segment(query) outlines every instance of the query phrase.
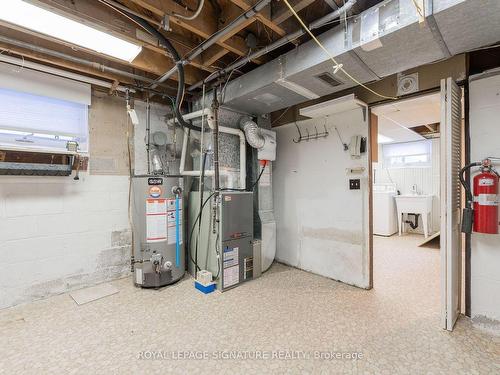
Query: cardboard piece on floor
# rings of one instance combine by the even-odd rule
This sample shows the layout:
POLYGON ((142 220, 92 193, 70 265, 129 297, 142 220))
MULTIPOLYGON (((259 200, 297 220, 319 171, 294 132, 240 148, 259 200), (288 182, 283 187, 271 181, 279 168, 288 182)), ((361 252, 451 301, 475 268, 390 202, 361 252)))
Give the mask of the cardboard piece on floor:
POLYGON ((419 244, 417 245, 420 247, 425 245, 429 243, 440 236, 440 231, 438 231, 427 238, 419 244))
POLYGON ((117 293, 120 291, 117 288, 110 284, 102 284, 96 286, 82 289, 71 292, 70 295, 73 299, 78 305, 82 305, 117 293))

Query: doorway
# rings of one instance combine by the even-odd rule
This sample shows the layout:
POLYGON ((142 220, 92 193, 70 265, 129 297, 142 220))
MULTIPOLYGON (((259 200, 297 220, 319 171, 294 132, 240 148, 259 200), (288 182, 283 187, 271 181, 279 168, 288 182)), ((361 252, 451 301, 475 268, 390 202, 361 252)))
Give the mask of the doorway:
POLYGON ((444 79, 442 90, 371 107, 372 162, 373 284, 377 290, 386 288, 394 292, 394 297, 412 304, 423 313, 431 312, 441 317, 442 327, 451 330, 460 310, 461 290, 461 270, 462 248, 460 242, 461 236, 457 228, 456 208, 451 214, 447 212, 447 200, 460 189, 449 176, 455 176, 456 162, 451 167, 447 161, 451 141, 453 154, 460 153, 457 164, 461 162, 462 144, 456 146, 457 136, 448 134, 450 129, 456 129, 459 120, 459 130, 463 129, 463 115, 461 110, 462 90, 450 79, 448 88, 444 79), (458 303, 459 308, 446 318, 447 310, 458 303), (459 249, 459 257, 455 256, 455 249, 459 249), (452 97, 453 103, 446 102, 452 97), (450 88, 456 90, 450 94, 450 88), (457 107, 460 113, 457 119, 457 107), (445 233, 440 235, 444 227, 445 233), (416 296, 417 300, 409 300, 416 296))

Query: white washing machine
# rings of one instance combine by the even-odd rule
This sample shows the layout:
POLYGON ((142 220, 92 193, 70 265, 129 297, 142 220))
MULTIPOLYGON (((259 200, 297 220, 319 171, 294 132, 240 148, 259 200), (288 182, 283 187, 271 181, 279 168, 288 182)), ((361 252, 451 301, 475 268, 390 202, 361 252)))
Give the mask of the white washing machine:
POLYGON ((395 184, 375 184, 373 187, 373 235, 390 236, 394 234, 398 231, 397 216, 395 197, 397 194, 397 190, 395 184))

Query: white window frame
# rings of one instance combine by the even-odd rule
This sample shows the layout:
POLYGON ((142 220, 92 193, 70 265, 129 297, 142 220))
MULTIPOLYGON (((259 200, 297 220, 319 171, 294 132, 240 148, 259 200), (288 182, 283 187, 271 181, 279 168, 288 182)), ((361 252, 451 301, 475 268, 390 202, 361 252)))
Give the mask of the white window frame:
POLYGON ((419 141, 383 144, 382 147, 383 164, 386 169, 415 168, 430 168, 432 165, 432 144, 430 140, 419 140, 419 141), (408 148, 413 150, 407 153, 403 152, 397 153, 390 153, 388 149, 395 148, 405 148, 403 147, 408 144, 408 148), (416 156, 426 156, 426 162, 411 162, 404 159, 414 157, 416 156), (394 163, 390 161, 396 159, 399 158, 403 160, 399 163, 394 163), (422 152, 418 152, 418 148, 422 148, 422 152))
POLYGON ((88 108, 86 104, 70 102, 56 98, 52 98, 0 88, 0 97, 3 97, 3 109, 0 107, 0 146, 4 148, 35 151, 39 150, 46 151, 62 152, 67 151, 67 141, 78 142, 78 152, 88 153, 89 129, 89 121, 88 108), (57 124, 57 130, 50 126, 53 118, 57 124), (50 106, 51 113, 43 107, 50 106), (66 122, 72 126, 64 128, 66 122), (36 122, 38 116, 40 123, 36 122), (10 103, 9 98, 14 98, 10 103), (58 109, 60 115, 58 119, 58 109))

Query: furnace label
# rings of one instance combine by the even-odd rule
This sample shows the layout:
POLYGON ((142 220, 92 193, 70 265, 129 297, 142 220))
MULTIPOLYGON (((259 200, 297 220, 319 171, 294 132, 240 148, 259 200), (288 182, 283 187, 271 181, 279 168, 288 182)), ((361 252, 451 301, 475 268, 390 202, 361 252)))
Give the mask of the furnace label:
POLYGON ((229 287, 235 285, 239 283, 239 247, 233 248, 225 248, 223 254, 223 288, 229 287))

